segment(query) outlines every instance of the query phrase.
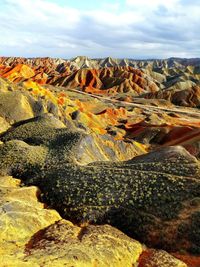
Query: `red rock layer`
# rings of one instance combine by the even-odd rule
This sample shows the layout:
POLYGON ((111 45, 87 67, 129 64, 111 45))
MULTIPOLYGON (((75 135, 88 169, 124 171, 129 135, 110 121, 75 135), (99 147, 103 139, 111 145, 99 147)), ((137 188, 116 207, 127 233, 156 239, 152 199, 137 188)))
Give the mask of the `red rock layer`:
POLYGON ((173 257, 174 256, 187 264, 188 267, 199 267, 200 265, 200 256, 189 255, 185 254, 187 255, 182 255, 177 253, 173 253, 173 257))
POLYGON ((0 58, 0 76, 7 78, 15 82, 18 82, 30 79, 40 84, 49 84, 59 86, 63 86, 67 88, 80 88, 86 92, 96 94, 111 95, 115 95, 118 93, 124 93, 131 92, 135 95, 138 95, 149 92, 154 92, 158 90, 157 85, 145 76, 143 72, 138 69, 133 69, 135 68, 127 66, 121 67, 113 67, 97 69, 87 69, 85 68, 77 70, 71 67, 70 63, 65 62, 63 63, 57 64, 51 59, 36 59, 33 61, 26 59, 16 58, 10 61, 8 58, 0 58))
MULTIPOLYGON (((130 102, 134 102, 134 96, 145 94, 148 98, 165 98, 170 101, 174 102, 181 101, 188 103, 192 106, 198 106, 200 94, 199 87, 197 86, 191 89, 174 92, 173 90, 158 90, 157 84, 153 83, 151 78, 138 69, 128 66, 120 66, 95 69, 83 68, 78 70, 72 69, 69 62, 65 61, 54 60, 49 58, 37 59, 7 58, 0 58, 0 76, 8 79, 14 82, 33 81, 39 84, 49 84, 55 86, 62 86, 67 89, 78 89, 86 93, 112 97, 109 101, 122 98, 122 102, 116 102, 117 105, 111 111, 110 107, 104 109, 100 108, 100 112, 94 111, 99 109, 93 106, 89 102, 79 101, 78 106, 79 110, 85 114, 87 113, 87 120, 90 120, 89 115, 95 114, 97 121, 95 128, 98 128, 100 133, 104 133, 109 132, 120 139, 134 139, 142 143, 161 146, 182 145, 193 155, 199 156, 199 147, 200 125, 199 121, 191 116, 190 117, 178 115, 174 111, 174 116, 171 117, 161 110, 157 113, 153 110, 149 109, 148 114, 143 115, 143 111, 142 107, 139 109, 129 113, 126 108, 121 108, 120 113, 118 107, 125 101, 130 102), (120 114, 123 109, 124 114, 120 114), (103 124, 100 122, 104 120, 103 124)), ((57 102, 59 106, 64 106, 67 97, 59 97, 57 102)), ((169 108, 174 109, 170 102, 165 102, 171 105, 169 108)), ((30 84, 31 89, 33 84, 30 84)), ((161 104, 157 103, 158 107, 161 104)))
POLYGON ((174 104, 182 106, 195 107, 200 107, 200 87, 198 86, 194 86, 183 90, 178 90, 174 89, 168 90, 161 90, 157 92, 149 93, 146 96, 145 94, 145 98, 153 99, 157 98, 158 99, 165 99, 169 101, 174 104))
POLYGON ((133 92, 136 96, 146 92, 153 92, 158 90, 157 85, 146 78, 141 70, 135 69, 131 67, 109 67, 111 68, 91 69, 80 69, 68 76, 63 75, 60 77, 53 77, 48 80, 48 83, 54 85, 59 86, 63 86, 69 88, 76 88, 80 87, 82 89, 86 92, 90 93, 108 95, 114 95, 118 93, 122 93, 133 92))

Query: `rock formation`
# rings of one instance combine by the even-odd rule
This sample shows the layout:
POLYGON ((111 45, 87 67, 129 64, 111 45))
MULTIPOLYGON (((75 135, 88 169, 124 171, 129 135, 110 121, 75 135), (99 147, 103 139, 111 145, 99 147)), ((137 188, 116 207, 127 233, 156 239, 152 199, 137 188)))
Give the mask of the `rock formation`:
POLYGON ((199 96, 199 60, 174 59, 149 61, 120 60, 111 58, 101 59, 90 59, 86 57, 78 57, 70 60, 43 58, 30 59, 20 58, 0 58, 0 204, 1 208, 0 225, 1 230, 0 257, 3 266, 88 266, 102 267, 107 266, 172 267, 200 267, 200 233, 199 229, 200 215, 200 127, 199 96))

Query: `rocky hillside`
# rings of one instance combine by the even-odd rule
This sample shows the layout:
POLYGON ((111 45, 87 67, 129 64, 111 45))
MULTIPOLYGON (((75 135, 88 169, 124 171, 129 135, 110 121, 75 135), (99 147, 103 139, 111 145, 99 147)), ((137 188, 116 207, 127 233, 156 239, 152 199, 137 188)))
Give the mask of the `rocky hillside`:
POLYGON ((89 93, 112 96, 131 102, 138 96, 153 99, 162 99, 169 100, 176 105, 198 107, 200 106, 200 59, 186 59, 172 58, 165 60, 143 60, 143 61, 127 59, 115 59, 111 58, 99 59, 90 59, 86 57, 79 57, 69 60, 45 58, 35 58, 31 59, 21 58, 10 58, 2 57, 0 60, 0 76, 7 78, 15 82, 23 81, 29 79, 41 84, 50 84, 56 86, 63 86, 66 88, 78 88, 89 93))
POLYGON ((200 161, 200 135, 199 86, 198 59, 188 60, 173 59, 152 61, 116 60, 111 58, 91 60, 85 57, 78 57, 71 60, 49 59, 0 58, 0 203, 1 207, 0 226, 0 266, 31 266, 122 267, 126 266, 153 267, 200 267, 200 161))

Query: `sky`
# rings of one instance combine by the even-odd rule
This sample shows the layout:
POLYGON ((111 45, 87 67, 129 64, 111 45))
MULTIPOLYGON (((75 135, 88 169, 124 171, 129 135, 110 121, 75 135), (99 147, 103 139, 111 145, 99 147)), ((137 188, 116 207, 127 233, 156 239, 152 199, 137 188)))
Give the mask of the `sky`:
POLYGON ((200 57, 200 0, 97 0, 0 0, 0 56, 46 57, 72 58, 78 56, 87 56, 91 58, 96 58, 105 57, 142 59, 157 58, 182 57, 200 57))

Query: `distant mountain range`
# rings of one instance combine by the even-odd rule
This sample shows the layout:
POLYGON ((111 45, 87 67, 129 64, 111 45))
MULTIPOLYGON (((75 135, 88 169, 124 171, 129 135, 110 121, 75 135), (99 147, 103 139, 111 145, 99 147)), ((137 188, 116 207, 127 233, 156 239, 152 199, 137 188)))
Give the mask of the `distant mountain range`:
POLYGON ((196 107, 200 107, 200 59, 196 58, 192 59, 170 58, 165 60, 144 60, 122 59, 115 59, 110 57, 101 59, 91 59, 87 57, 77 57, 70 60, 47 58, 14 58, 0 57, 0 76, 7 78, 15 82, 23 81, 30 79, 40 84, 49 84, 55 86, 62 86, 66 88, 78 88, 83 91, 90 93, 111 96, 121 100, 132 102, 135 97, 163 99, 168 100, 177 105, 196 107))
POLYGON ((69 63, 76 67, 83 68, 95 68, 104 67, 125 66, 129 66, 142 68, 144 67, 151 66, 154 68, 166 67, 168 68, 180 66, 196 66, 200 65, 200 58, 181 58, 173 57, 166 59, 148 59, 144 60, 134 59, 126 59, 128 58, 120 59, 110 57, 102 58, 91 58, 84 56, 77 56, 77 57, 70 59, 52 58, 48 57, 40 58, 33 58, 11 57, 0 57, 0 62, 3 62, 9 64, 12 62, 18 63, 23 62, 29 64, 34 64, 37 62, 46 61, 51 62, 55 64, 69 63))

